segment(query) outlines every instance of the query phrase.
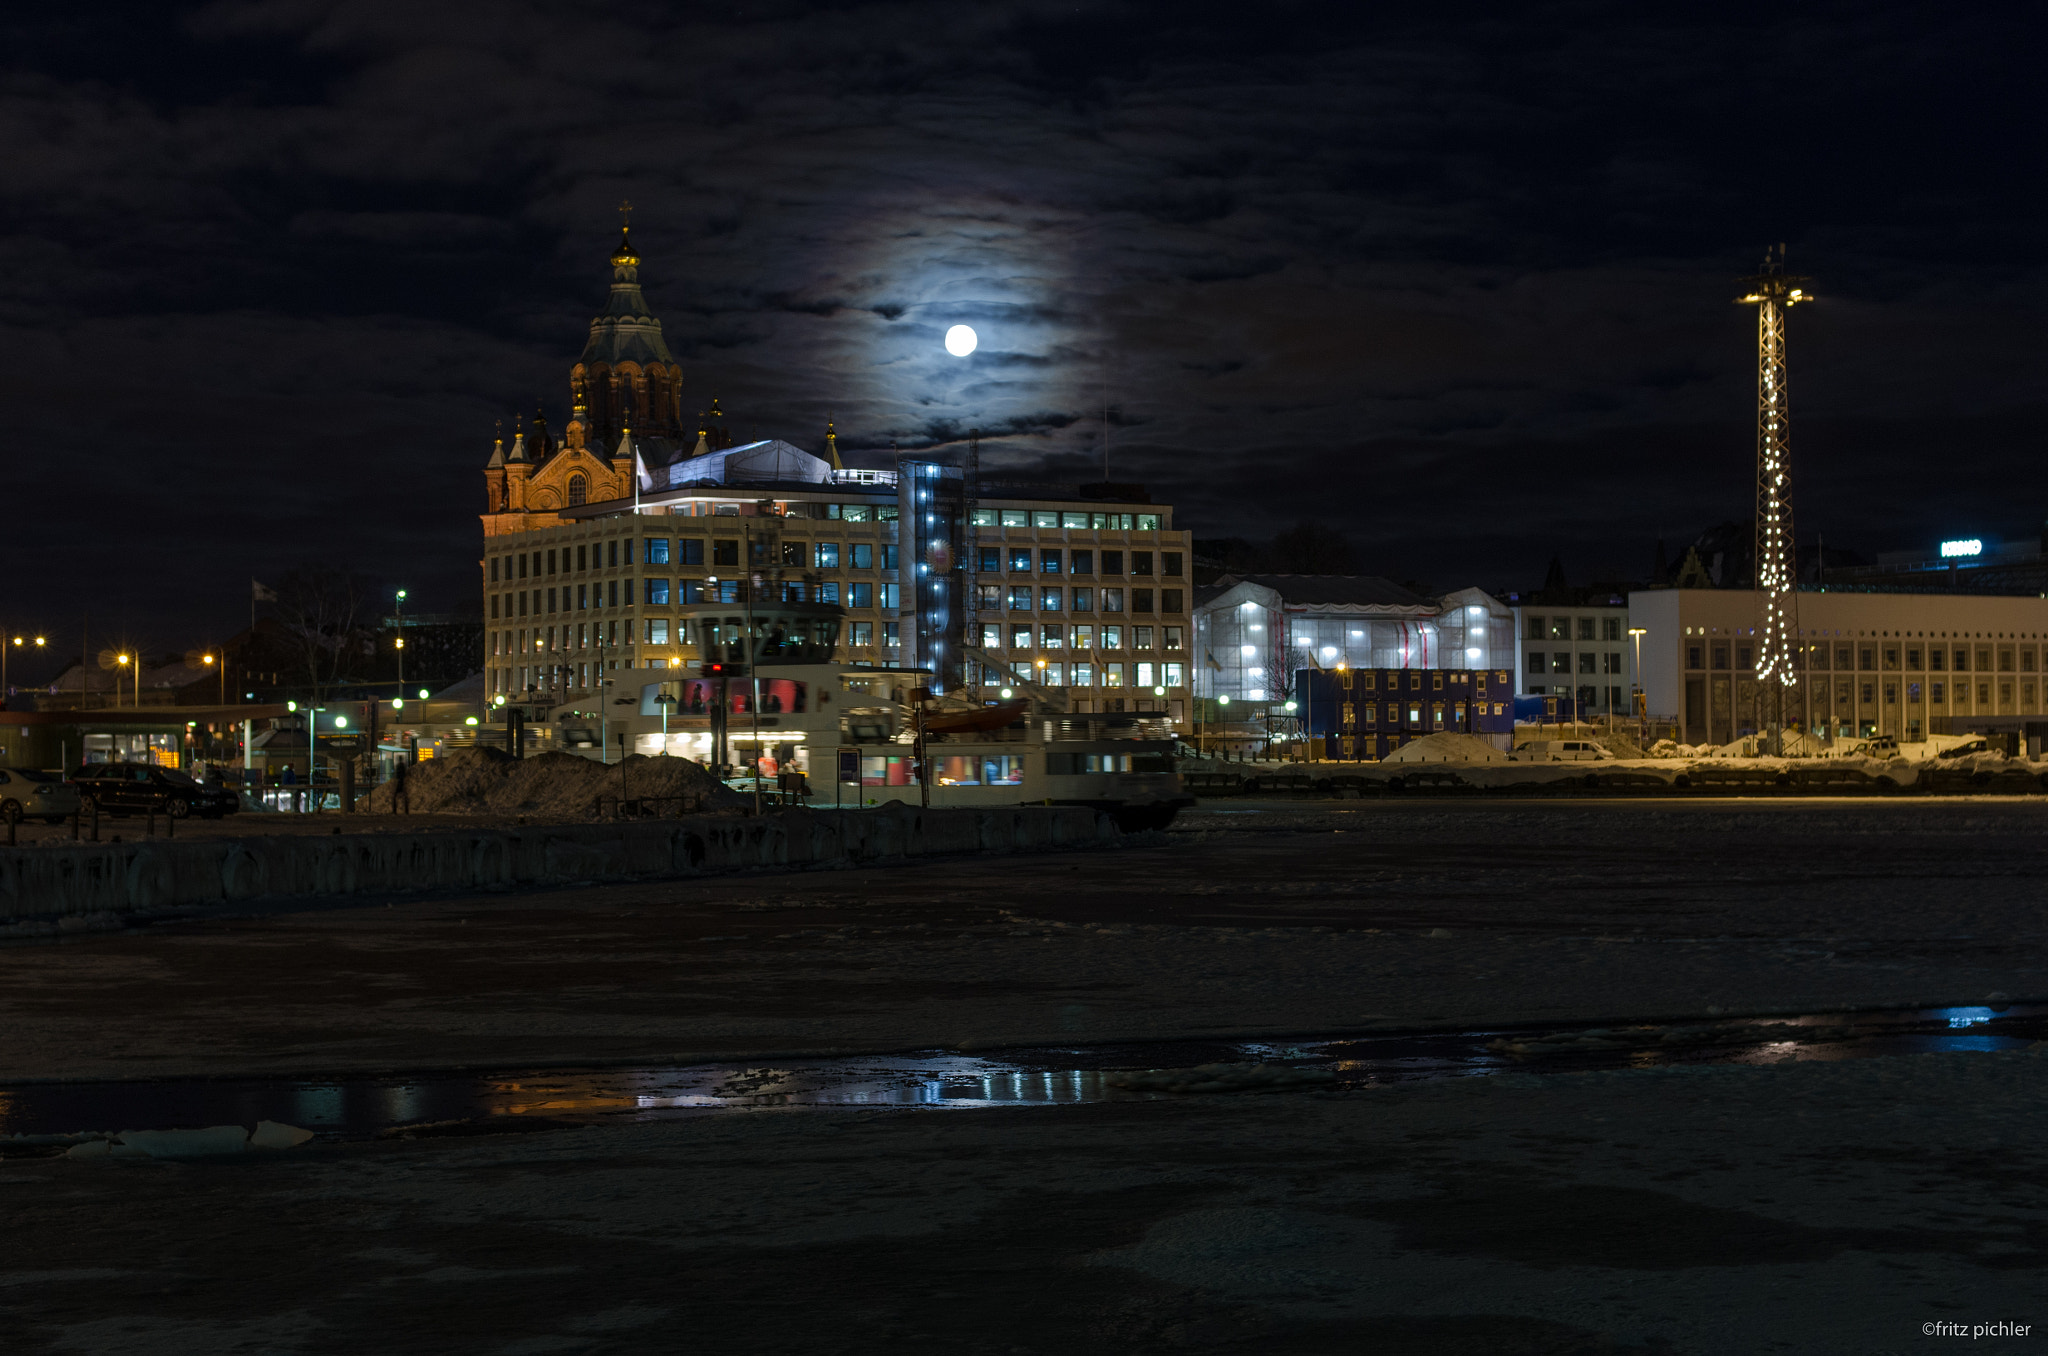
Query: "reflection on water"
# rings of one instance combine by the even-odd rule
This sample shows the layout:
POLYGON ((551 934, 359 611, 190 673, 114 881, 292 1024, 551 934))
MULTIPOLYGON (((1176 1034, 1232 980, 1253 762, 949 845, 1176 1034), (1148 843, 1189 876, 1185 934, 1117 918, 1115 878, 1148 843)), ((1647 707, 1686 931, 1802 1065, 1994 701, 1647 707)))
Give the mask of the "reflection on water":
POLYGON ((1332 1070, 1339 1090, 1517 1071, 1538 1073, 1651 1067, 1680 1063, 1767 1063, 2023 1048, 2048 1035, 2048 1006, 1961 1007, 1878 1014, 1835 1014, 1594 1028, 1522 1029, 1238 1042, 1218 1041, 1016 1049, 979 1056, 942 1052, 744 1065, 734 1063, 489 1076, 469 1074, 308 1081, 256 1080, 0 1086, 0 1136, 281 1121, 332 1134, 370 1135, 409 1125, 461 1123, 484 1129, 527 1123, 584 1123, 790 1108, 981 1108, 1155 1099, 1174 1094, 1121 1089, 1113 1084, 1123 1071, 1216 1064, 1263 1064, 1332 1070))

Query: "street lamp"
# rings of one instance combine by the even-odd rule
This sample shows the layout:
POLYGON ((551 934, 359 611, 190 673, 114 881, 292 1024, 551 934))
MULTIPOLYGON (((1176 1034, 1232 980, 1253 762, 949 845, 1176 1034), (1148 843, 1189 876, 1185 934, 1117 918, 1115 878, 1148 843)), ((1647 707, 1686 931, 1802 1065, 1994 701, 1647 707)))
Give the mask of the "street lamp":
POLYGON ((1647 633, 1646 628, 1630 627, 1628 633, 1634 642, 1634 668, 1632 678, 1632 699, 1637 709, 1639 746, 1647 743, 1647 710, 1641 683, 1641 653, 1642 637, 1647 633))
POLYGON ((395 596, 396 602, 394 620, 400 632, 394 643, 397 656, 397 677, 398 687, 402 693, 404 685, 403 673, 404 643, 402 630, 403 624, 403 606, 408 596, 407 589, 398 589, 395 596))
MULTIPOLYGON (((125 653, 117 655, 117 665, 124 669, 129 665, 131 657, 125 653)), ((139 666, 138 664, 134 701, 134 705, 139 709, 139 666)), ((114 697, 114 705, 118 710, 118 672, 114 697)))
MULTIPOLYGON (((10 646, 0 647, 0 697, 4 697, 9 691, 5 672, 7 655, 11 648, 22 647, 27 643, 27 637, 18 635, 13 637, 10 646)), ((32 642, 39 650, 46 645, 45 636, 37 635, 32 642)))

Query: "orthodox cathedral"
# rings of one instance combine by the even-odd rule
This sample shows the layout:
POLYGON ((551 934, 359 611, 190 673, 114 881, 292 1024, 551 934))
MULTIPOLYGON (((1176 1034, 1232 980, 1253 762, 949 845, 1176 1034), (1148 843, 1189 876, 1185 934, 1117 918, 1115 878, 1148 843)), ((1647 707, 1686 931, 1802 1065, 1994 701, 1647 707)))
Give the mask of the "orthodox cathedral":
MULTIPOLYGON (((559 511, 588 503, 631 499, 637 491, 667 484, 667 467, 734 446, 715 398, 692 433, 686 431, 681 402, 682 372, 664 340, 661 322, 649 310, 638 276, 640 259, 630 240, 630 227, 622 227, 620 241, 610 258, 613 277, 607 305, 591 322, 588 340, 570 375, 572 416, 558 440, 540 413, 516 422, 510 447, 499 437, 485 469, 487 505, 482 519, 486 537, 566 525, 559 511)), ((827 434, 827 460, 837 468, 836 438, 827 434)))

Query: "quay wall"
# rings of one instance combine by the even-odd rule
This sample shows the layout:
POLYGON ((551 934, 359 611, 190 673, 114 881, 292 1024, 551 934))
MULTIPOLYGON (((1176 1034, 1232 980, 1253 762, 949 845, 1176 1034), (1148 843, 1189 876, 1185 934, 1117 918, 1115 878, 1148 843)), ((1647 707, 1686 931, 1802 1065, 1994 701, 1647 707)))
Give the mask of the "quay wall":
POLYGON ((873 809, 827 812, 793 809, 755 817, 704 815, 667 820, 327 835, 289 834, 0 849, 0 936, 85 929, 109 925, 121 915, 294 897, 387 895, 420 890, 473 890, 646 879, 688 878, 762 869, 840 868, 942 855, 1001 854, 1107 846, 1119 835, 1110 817, 1086 807, 920 808, 893 804, 873 809))

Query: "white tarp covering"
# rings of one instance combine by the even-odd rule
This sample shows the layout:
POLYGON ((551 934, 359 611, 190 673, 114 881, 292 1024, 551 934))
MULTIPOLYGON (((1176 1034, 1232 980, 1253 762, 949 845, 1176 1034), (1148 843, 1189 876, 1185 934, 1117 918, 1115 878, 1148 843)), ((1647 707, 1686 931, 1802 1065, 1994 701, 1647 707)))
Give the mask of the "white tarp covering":
POLYGON ((830 479, 830 463, 780 439, 769 439, 694 457, 667 467, 665 484, 672 487, 697 483, 730 484, 772 482, 824 483, 830 479))

